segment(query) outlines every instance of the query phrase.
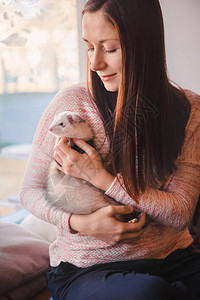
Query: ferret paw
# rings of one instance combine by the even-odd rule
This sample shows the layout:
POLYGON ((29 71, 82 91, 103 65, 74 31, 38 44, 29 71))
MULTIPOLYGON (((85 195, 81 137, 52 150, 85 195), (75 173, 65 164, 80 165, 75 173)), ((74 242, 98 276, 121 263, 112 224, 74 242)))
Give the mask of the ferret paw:
POLYGON ((130 223, 137 223, 139 221, 137 220, 139 219, 135 218, 127 222, 130 223))

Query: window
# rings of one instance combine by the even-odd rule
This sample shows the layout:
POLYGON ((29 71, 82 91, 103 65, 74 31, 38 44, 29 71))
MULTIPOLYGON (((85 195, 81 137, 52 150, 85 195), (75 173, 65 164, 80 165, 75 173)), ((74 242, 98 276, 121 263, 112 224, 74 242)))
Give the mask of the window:
MULTIPOLYGON (((54 91, 71 84, 78 82, 80 77, 78 53, 78 33, 77 0, 49 0, 35 1, 31 0, 21 1, 8 0, 6 1, 1 1, 1 14, 0 18, 1 26, 0 32, 1 48, 0 56, 1 64, 1 72, 0 93, 26 92, 45 91, 54 91)), ((79 0, 78 8, 82 2, 79 0)))
POLYGON ((30 144, 32 140, 39 119, 44 109, 58 90, 79 82, 85 80, 85 51, 80 40, 81 36, 80 16, 81 10, 84 4, 84 0, 0 0, 0 79, 0 148, 10 145, 17 144, 30 144))

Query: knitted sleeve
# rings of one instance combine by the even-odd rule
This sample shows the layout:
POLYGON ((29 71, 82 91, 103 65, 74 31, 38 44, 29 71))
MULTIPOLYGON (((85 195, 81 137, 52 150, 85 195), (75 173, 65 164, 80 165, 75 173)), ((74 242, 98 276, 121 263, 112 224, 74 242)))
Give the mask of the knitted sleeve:
POLYGON ((139 198, 137 203, 128 195, 123 187, 123 181, 119 173, 105 193, 117 201, 126 205, 130 205, 134 207, 134 209, 148 214, 151 218, 160 223, 178 230, 183 230, 190 222, 194 212, 200 191, 200 153, 199 149, 200 131, 200 97, 192 93, 189 99, 191 103, 191 111, 189 120, 187 125, 185 138, 180 157, 177 160, 177 169, 170 178, 167 183, 164 190, 162 190, 151 188, 147 189, 139 198), (117 176, 122 185, 122 187, 118 181, 117 176))
POLYGON ((80 101, 84 101, 83 89, 75 87, 73 87, 61 91, 55 96, 44 112, 39 123, 34 137, 32 147, 24 177, 20 193, 20 201, 25 208, 37 217, 42 219, 59 227, 67 229, 69 224, 68 223, 70 215, 50 205, 46 199, 46 183, 50 164, 52 161, 54 144, 56 139, 53 135, 49 133, 48 129, 52 121, 54 116, 62 111, 67 110, 77 112, 80 110, 80 101))

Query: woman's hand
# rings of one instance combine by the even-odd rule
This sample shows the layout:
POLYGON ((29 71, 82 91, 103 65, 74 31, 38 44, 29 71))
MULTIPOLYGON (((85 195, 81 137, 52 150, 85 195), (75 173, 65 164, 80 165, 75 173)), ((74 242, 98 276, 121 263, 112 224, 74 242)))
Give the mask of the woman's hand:
POLYGON ((127 206, 108 206, 100 209, 95 212, 88 215, 72 215, 70 219, 70 225, 71 229, 84 235, 93 237, 100 240, 112 245, 120 242, 124 242, 127 240, 131 240, 138 237, 142 234, 143 230, 143 226, 145 225, 146 220, 146 216, 142 214, 137 223, 130 223, 120 222, 115 219, 115 214, 119 214, 123 215, 132 213, 134 208, 127 206))
POLYGON ((85 180, 104 191, 108 189, 114 179, 114 178, 103 166, 100 155, 94 148, 89 145, 83 140, 73 139, 74 143, 80 148, 86 152, 81 154, 70 147, 67 143, 67 138, 62 138, 58 139, 54 148, 54 158, 61 166, 57 165, 57 168, 66 174, 73 177, 79 178, 85 180))

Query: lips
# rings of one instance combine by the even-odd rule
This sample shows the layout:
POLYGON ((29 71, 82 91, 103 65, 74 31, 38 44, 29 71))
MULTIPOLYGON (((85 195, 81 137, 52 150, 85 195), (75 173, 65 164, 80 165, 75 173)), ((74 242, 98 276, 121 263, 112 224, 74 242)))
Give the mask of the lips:
POLYGON ((115 77, 116 73, 108 75, 99 75, 102 80, 103 81, 107 81, 113 79, 115 77))

